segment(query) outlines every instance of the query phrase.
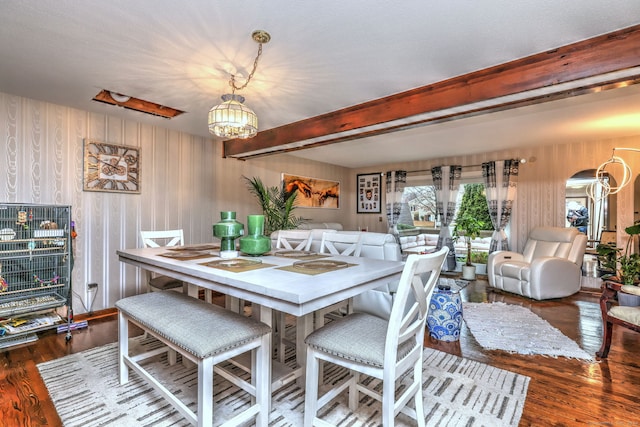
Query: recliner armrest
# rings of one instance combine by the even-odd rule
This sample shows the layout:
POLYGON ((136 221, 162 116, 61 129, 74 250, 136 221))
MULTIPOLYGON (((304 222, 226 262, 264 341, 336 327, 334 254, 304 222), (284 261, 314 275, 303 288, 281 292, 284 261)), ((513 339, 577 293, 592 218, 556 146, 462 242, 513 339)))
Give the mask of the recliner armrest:
POLYGON ((495 286, 495 265, 502 263, 509 260, 516 261, 523 261, 524 259, 523 255, 519 253, 510 251, 497 251, 490 253, 487 262, 487 273, 488 279, 490 286, 495 286))
POLYGON ((567 259, 552 257, 541 257, 533 260, 530 269, 530 283, 538 285, 531 287, 531 297, 535 299, 539 300, 563 297, 578 292, 580 288, 580 281, 581 269, 574 263, 567 259))
POLYGON ((496 251, 489 254, 487 263, 488 267, 508 260, 519 261, 524 261, 524 256, 520 253, 509 251, 496 251))

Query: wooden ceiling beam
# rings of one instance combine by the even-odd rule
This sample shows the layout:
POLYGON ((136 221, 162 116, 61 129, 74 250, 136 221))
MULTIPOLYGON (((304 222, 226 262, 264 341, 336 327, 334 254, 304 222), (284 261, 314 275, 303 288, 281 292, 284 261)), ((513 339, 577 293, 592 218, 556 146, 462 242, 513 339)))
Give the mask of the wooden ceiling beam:
MULTIPOLYGON (((259 132, 253 139, 224 141, 224 157, 248 158, 259 152, 259 155, 272 154, 371 136, 430 121, 452 120, 457 114, 450 109, 543 88, 552 88, 561 84, 579 81, 640 66, 640 25, 632 27, 565 46, 393 95, 259 132), (440 117, 436 116, 438 111, 448 111, 440 117), (434 113, 430 119, 425 119, 424 114, 434 113), (422 118, 410 119, 421 114, 422 118), (305 140, 311 145, 305 146, 305 140)), ((516 106, 551 100, 554 96, 541 96, 537 94, 528 98, 525 96, 517 102, 504 102, 503 106, 516 106)), ((471 111, 493 110, 501 108, 495 105, 490 108, 476 108, 471 111)), ((458 113, 462 117, 469 117, 470 110, 458 113)), ((560 90, 566 97, 569 92, 565 89, 560 90)), ((611 80, 603 83, 611 86, 611 80)))

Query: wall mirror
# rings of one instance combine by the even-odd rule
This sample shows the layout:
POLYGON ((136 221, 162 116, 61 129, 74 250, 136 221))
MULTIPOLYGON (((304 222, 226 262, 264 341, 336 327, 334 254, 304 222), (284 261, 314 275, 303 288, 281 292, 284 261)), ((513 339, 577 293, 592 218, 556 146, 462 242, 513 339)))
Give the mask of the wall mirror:
MULTIPOLYGON (((568 179, 566 183, 566 198, 565 202, 566 210, 566 217, 565 224, 567 227, 576 226, 582 231, 586 232, 589 241, 588 248, 594 248, 599 240, 603 230, 616 230, 616 223, 617 195, 615 194, 593 199, 588 196, 588 188, 596 182, 595 194, 599 194, 597 186, 598 184, 595 175, 596 169, 581 170, 568 179), (588 214, 588 221, 571 221, 572 216, 570 211, 579 206, 585 207, 588 214)), ((608 175, 609 185, 614 186, 616 185, 615 179, 608 175)))

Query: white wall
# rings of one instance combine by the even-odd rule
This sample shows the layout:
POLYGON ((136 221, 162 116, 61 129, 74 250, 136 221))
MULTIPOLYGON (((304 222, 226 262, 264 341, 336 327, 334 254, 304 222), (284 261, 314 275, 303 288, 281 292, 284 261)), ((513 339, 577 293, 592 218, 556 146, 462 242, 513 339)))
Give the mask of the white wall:
MULTIPOLYGON (((213 242, 212 227, 220 218, 220 210, 235 210, 239 221, 245 223, 247 214, 260 213, 258 204, 248 191, 243 176, 260 177, 267 186, 279 185, 281 172, 342 181, 348 176, 347 169, 287 156, 268 157, 247 161, 223 159, 221 143, 199 137, 162 128, 0 93, 0 203, 38 203, 71 205, 78 236, 74 242, 75 261, 73 274, 74 310, 78 314, 85 311, 81 303, 87 303, 86 283, 97 282, 100 286, 92 307, 94 311, 113 306, 118 299, 145 290, 139 270, 118 262, 115 250, 139 246, 139 229, 184 228, 186 243, 213 242), (83 142, 85 138, 110 143, 139 147, 141 159, 141 195, 83 191, 83 142)), ((340 221, 350 202, 342 200, 340 209, 299 209, 296 214, 320 221, 340 221)))

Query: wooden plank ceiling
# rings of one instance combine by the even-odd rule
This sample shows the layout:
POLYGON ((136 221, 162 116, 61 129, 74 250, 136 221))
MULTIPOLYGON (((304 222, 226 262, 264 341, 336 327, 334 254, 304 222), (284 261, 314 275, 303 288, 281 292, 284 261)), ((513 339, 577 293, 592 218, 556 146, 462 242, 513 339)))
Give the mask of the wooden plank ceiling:
POLYGON ((224 156, 243 159, 336 143, 400 130, 412 127, 548 101, 640 82, 640 25, 618 31, 432 84, 260 132, 253 139, 224 141, 224 156))

